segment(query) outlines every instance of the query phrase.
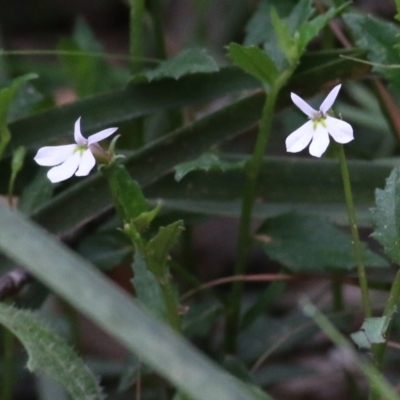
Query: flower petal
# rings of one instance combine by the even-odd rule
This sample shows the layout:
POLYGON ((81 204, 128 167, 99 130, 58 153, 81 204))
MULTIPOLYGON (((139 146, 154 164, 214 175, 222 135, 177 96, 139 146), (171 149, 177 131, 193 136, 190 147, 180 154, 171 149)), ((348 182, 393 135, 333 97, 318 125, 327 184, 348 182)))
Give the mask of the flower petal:
POLYGON ((79 165, 81 156, 80 152, 75 152, 72 156, 67 159, 64 163, 58 166, 54 167, 48 171, 47 176, 52 183, 56 183, 65 180, 69 178, 74 174, 77 169, 79 165))
POLYGON ((83 152, 83 153, 80 159, 78 171, 74 174, 77 176, 85 176, 89 174, 89 173, 95 165, 96 163, 95 159, 93 155, 89 149, 88 149, 83 152))
POLYGON ((294 104, 304 113, 309 117, 312 118, 316 117, 318 115, 318 111, 315 110, 307 103, 304 100, 294 93, 291 93, 291 98, 294 104))
POLYGON ((336 142, 344 144, 349 142, 354 139, 352 126, 348 123, 339 119, 327 116, 326 119, 326 126, 329 133, 333 138, 336 142))
POLYGON ((317 124, 309 150, 310 154, 315 157, 321 157, 322 155, 326 150, 330 142, 327 128, 325 127, 320 123, 318 124, 317 124))
POLYGON ((112 127, 114 128, 109 128, 101 131, 90 136, 89 136, 88 140, 88 144, 90 145, 98 142, 112 135, 118 128, 112 127))
POLYGON ((300 151, 307 147, 311 140, 314 134, 313 121, 308 121, 299 128, 292 133, 287 137, 285 142, 286 144, 286 148, 287 152, 295 153, 300 151))
POLYGON ((62 163, 70 157, 72 156, 77 146, 76 144, 69 144, 71 145, 53 146, 49 146, 40 148, 37 153, 34 159, 39 165, 44 166, 53 166, 58 165, 62 163))
POLYGON ((74 134, 75 142, 80 145, 83 146, 87 146, 88 142, 88 140, 82 135, 80 127, 80 122, 81 118, 80 116, 76 122, 75 121, 74 134))
POLYGON ((326 114, 333 105, 335 101, 341 87, 341 83, 333 88, 322 103, 320 107, 320 111, 324 114, 326 114))

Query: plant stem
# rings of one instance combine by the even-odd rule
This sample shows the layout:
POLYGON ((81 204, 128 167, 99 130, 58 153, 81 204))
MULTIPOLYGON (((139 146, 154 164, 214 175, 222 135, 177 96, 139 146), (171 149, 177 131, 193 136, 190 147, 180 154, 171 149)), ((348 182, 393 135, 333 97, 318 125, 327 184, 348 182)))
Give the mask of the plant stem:
POLYGON ((362 245, 359 236, 356 220, 355 210, 354 206, 349 173, 344 150, 343 146, 339 144, 338 147, 338 151, 344 188, 345 197, 346 201, 348 216, 352 238, 352 242, 355 259, 357 266, 360 288, 361 289, 362 301, 364 313, 367 318, 372 316, 371 307, 368 290, 368 285, 364 263, 364 257, 362 245))
MULTIPOLYGON (((271 90, 268 94, 263 110, 257 139, 254 152, 246 167, 247 178, 243 193, 243 199, 239 229, 238 245, 236 263, 234 269, 234 275, 240 275, 244 273, 250 244, 251 244, 251 226, 252 212, 254 204, 259 174, 263 160, 265 149, 269 139, 273 114, 279 90, 271 90)), ((225 341, 226 351, 231 353, 235 353, 236 343, 236 338, 238 330, 243 291, 243 281, 237 281, 232 284, 227 320, 225 341)))
MULTIPOLYGON (((391 317, 397 308, 397 304, 400 296, 400 270, 398 270, 394 279, 385 308, 383 314, 384 317, 391 317)), ((375 345, 374 362, 377 369, 381 371, 382 367, 383 361, 387 346, 387 342, 375 345)), ((369 396, 369 400, 377 400, 380 398, 380 394, 375 387, 371 387, 369 396)), ((387 338, 390 332, 391 322, 383 336, 387 338)))
POLYGON ((145 0, 129 0, 130 12, 130 39, 131 73, 133 74, 141 71, 143 67, 144 45, 144 20, 145 4, 145 0))
POLYGON ((167 57, 164 34, 162 24, 162 10, 160 0, 150 0, 149 3, 154 29, 155 42, 156 46, 157 57, 164 59, 167 57))
POLYGON ((4 357, 3 380, 3 385, 1 399, 4 400, 12 400, 12 396, 14 375, 14 337, 12 333, 7 329, 3 328, 4 357))

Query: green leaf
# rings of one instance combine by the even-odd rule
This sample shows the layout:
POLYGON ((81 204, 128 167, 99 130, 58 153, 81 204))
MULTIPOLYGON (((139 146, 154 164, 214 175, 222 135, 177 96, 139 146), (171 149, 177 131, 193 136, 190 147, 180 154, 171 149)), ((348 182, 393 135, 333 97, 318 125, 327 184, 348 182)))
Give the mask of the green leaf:
POLYGON ((203 170, 207 172, 211 170, 220 170, 224 172, 235 169, 241 169, 245 166, 245 161, 233 162, 228 161, 220 159, 218 155, 211 153, 206 153, 201 155, 198 159, 181 164, 175 167, 175 179, 178 183, 184 176, 193 171, 203 170))
POLYGON ((281 50, 285 55, 289 62, 296 62, 300 54, 297 51, 295 39, 290 31, 288 26, 283 19, 280 18, 275 8, 271 9, 271 16, 272 22, 279 45, 281 50))
POLYGON ((133 180, 123 165, 114 162, 110 165, 102 166, 100 171, 104 174, 108 181, 110 189, 118 215, 123 221, 128 222, 133 220, 148 209, 147 203, 140 187, 137 182, 133 180))
POLYGON ((256 46, 246 47, 240 45, 236 43, 231 43, 228 47, 228 55, 235 65, 241 68, 245 71, 261 81, 261 82, 266 83, 271 86, 274 82, 278 75, 278 71, 273 61, 263 50, 256 46))
POLYGON ((62 38, 57 45, 57 49, 66 52, 81 52, 83 55, 61 55, 60 57, 65 67, 76 92, 79 96, 83 97, 107 90, 115 86, 116 82, 112 69, 107 64, 104 58, 95 57, 90 54, 85 55, 85 52, 90 53, 104 53, 104 49, 94 36, 87 23, 83 18, 78 18, 74 27, 73 38, 62 38))
POLYGON ((23 344, 29 354, 28 368, 31 372, 44 373, 48 375, 60 383, 70 394, 76 400, 100 400, 104 398, 102 391, 98 383, 92 374, 82 361, 57 334, 45 326, 29 311, 18 310, 0 303, 0 323, 5 326, 14 333, 23 344))
MULTIPOLYGON (((356 40, 357 45, 362 48, 367 50, 368 58, 371 62, 388 65, 400 64, 400 56, 398 47, 398 39, 400 31, 397 25, 388 22, 369 15, 368 16, 357 14, 344 14, 343 18, 348 28, 352 33, 356 40)), ((373 67, 375 71, 383 76, 398 89, 400 89, 400 75, 396 69, 373 67)))
POLYGON ((145 72, 134 79, 134 81, 144 75, 149 81, 162 79, 163 78, 173 78, 178 79, 186 75, 201 73, 209 73, 218 71, 219 69, 218 65, 213 58, 209 55, 205 49, 193 48, 184 50, 175 57, 171 59, 161 62, 159 66, 153 70, 145 72))
POLYGON ((389 258, 396 264, 400 264, 400 190, 400 167, 393 168, 393 170, 388 178, 387 177, 385 188, 384 190, 376 189, 375 195, 376 199, 376 208, 372 209, 372 213, 375 229, 372 235, 383 247, 385 255, 389 258))
POLYGON ((35 177, 31 181, 24 189, 23 193, 20 197, 18 204, 18 209, 23 212, 27 214, 31 214, 32 213, 45 203, 51 199, 55 187, 47 177, 47 173, 46 169, 39 169, 35 177))
POLYGON ((183 221, 176 221, 176 222, 165 227, 160 227, 157 235, 148 242, 144 251, 144 257, 148 268, 157 278, 162 280, 168 274, 168 270, 166 268, 166 264, 171 247, 175 244, 184 228, 183 225, 183 221))
POLYGON ((166 320, 167 312, 163 295, 158 281, 154 274, 148 269, 144 260, 139 252, 136 252, 132 265, 132 269, 134 274, 132 281, 131 281, 135 289, 136 294, 138 298, 151 312, 155 316, 160 319, 166 320))
MULTIPOLYGON (((302 272, 333 271, 337 269, 351 270, 356 267, 351 242, 351 237, 328 223, 322 217, 304 215, 293 213, 289 213, 266 220, 258 230, 256 238, 261 244, 263 249, 270 258, 279 262, 294 272, 302 272)), ((366 265, 370 267, 387 267, 388 263, 382 258, 368 249, 364 246, 366 265)))
POLYGON ((317 36, 321 29, 325 27, 328 22, 333 18, 340 12, 343 7, 340 9, 330 8, 327 12, 323 14, 318 16, 310 21, 306 23, 299 28, 298 48, 299 54, 302 54, 305 50, 310 41, 317 36))
POLYGON ((26 153, 26 149, 24 147, 20 147, 15 150, 15 151, 12 158, 11 167, 11 174, 8 191, 8 195, 10 202, 12 199, 13 194, 14 190, 14 187, 15 181, 19 172, 20 172, 23 166, 26 153))
POLYGON ((0 158, 1 158, 6 147, 11 139, 11 134, 7 125, 7 119, 8 111, 16 94, 23 84, 29 80, 37 78, 37 74, 28 74, 15 79, 14 79, 9 87, 5 88, 0 91, 0 158))
POLYGON ((85 315, 94 321, 108 333, 138 355, 142 360, 167 379, 188 394, 194 400, 249 400, 254 398, 251 392, 211 361, 201 354, 190 344, 164 324, 149 315, 126 293, 111 282, 98 271, 63 245, 56 239, 18 213, 10 211, 7 207, 0 204, 0 226, 8 228, 0 230, 0 247, 4 253, 28 269, 54 291, 85 315))
POLYGON ((131 241, 121 232, 113 229, 112 231, 100 232, 90 236, 79 243, 78 252, 100 269, 104 271, 110 270, 119 264, 124 260, 133 252, 133 247, 131 241))
POLYGON ((382 317, 374 317, 366 318, 361 327, 360 331, 356 332, 351 335, 352 340, 356 343, 359 348, 363 348, 370 349, 372 344, 386 343, 385 335, 391 319, 391 316, 384 316, 382 317))

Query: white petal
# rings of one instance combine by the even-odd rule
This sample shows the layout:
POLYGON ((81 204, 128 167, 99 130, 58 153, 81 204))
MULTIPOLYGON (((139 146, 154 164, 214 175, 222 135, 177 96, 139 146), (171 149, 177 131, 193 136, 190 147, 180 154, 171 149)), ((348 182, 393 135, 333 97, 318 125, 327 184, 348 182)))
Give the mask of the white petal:
POLYGON ((79 166, 79 167, 75 175, 78 176, 85 176, 89 174, 89 173, 95 165, 96 162, 94 157, 90 150, 89 149, 84 151, 80 159, 79 166))
POLYGON ((322 103, 320 107, 320 111, 324 114, 326 114, 333 105, 335 101, 341 87, 341 83, 333 88, 322 103))
POLYGON ((88 141, 89 145, 96 143, 110 136, 115 132, 116 132, 118 128, 112 127, 114 128, 109 128, 101 131, 97 133, 90 136, 89 135, 88 141))
POLYGON ((297 95, 295 93, 291 93, 291 98, 295 105, 304 113, 309 117, 312 118, 317 116, 319 112, 315 110, 307 103, 297 95))
POLYGON ((329 137, 327 129, 320 123, 319 123, 316 128, 314 132, 313 140, 312 141, 309 150, 310 154, 315 157, 321 157, 321 156, 326 150, 329 144, 329 137))
POLYGON ((54 167, 48 171, 47 175, 49 179, 52 183, 56 183, 65 180, 69 178, 74 174, 78 167, 80 162, 81 154, 78 152, 76 152, 62 164, 58 166, 54 167))
POLYGON ((54 146, 49 146, 40 148, 37 153, 34 159, 39 165, 44 166, 53 166, 58 165, 62 163, 70 157, 71 157, 75 150, 77 146, 75 143, 70 145, 54 146))
POLYGON ((354 139, 352 126, 348 123, 339 119, 327 116, 326 123, 327 129, 329 133, 333 138, 336 142, 344 144, 349 142, 354 139))
POLYGON ((75 121, 74 134, 75 142, 80 145, 83 146, 87 146, 88 142, 88 140, 82 135, 80 127, 80 122, 81 118, 80 116, 76 122, 75 121))
POLYGON ((292 133, 287 137, 285 142, 286 144, 286 148, 287 152, 295 153, 300 151, 307 147, 311 140, 314 134, 313 121, 308 121, 303 125, 292 133))

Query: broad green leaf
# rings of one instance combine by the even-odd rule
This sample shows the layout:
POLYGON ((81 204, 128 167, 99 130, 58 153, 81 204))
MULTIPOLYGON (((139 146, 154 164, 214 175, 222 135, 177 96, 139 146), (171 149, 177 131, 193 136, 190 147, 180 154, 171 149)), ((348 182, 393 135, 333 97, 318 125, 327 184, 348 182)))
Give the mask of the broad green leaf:
POLYGON ((114 204, 117 210, 118 215, 123 221, 128 222, 133 220, 148 209, 147 203, 140 187, 136 181, 132 179, 124 166, 115 162, 110 165, 101 167, 102 172, 108 181, 111 194, 114 200, 114 204))
POLYGON ((194 48, 184 50, 175 57, 171 59, 161 62, 159 66, 153 70, 144 72, 134 79, 134 81, 144 75, 149 81, 162 79, 163 78, 173 78, 178 79, 186 75, 201 73, 209 73, 218 71, 219 69, 218 65, 214 59, 209 55, 205 49, 194 48))
POLYGON ((144 256, 147 267, 157 278, 163 280, 167 273, 166 265, 171 247, 175 245, 181 233, 184 229, 183 225, 183 221, 176 221, 176 222, 165 227, 160 227, 157 235, 148 242, 144 251, 144 256))
POLYGON ((154 316, 160 319, 166 320, 167 313, 164 298, 158 281, 155 275, 150 271, 140 253, 136 251, 132 265, 134 276, 131 281, 134 287, 137 296, 141 303, 143 303, 151 312, 154 316))
MULTIPOLYGON (((289 213, 266 220, 257 231, 256 238, 269 258, 280 263, 294 272, 308 272, 331 271, 341 269, 350 270, 356 267, 350 235, 346 234, 328 223, 321 217, 305 215, 294 213, 289 213)), ((368 249, 364 246, 366 267, 387 267, 388 263, 382 258, 368 249)))
POLYGON ((285 22, 288 26, 289 30, 292 35, 298 30, 301 30, 303 26, 307 24, 307 22, 313 14, 315 10, 312 3, 312 0, 299 0, 293 8, 290 13, 285 20, 285 22))
POLYGON ((0 226, 7 226, 7 229, 0 229, 0 247, 4 253, 28 269, 60 296, 96 323, 112 336, 138 355, 146 363, 171 382, 188 394, 194 400, 248 400, 253 399, 253 395, 232 377, 201 354, 191 345, 165 325, 151 317, 126 293, 110 282, 96 269, 64 246, 57 240, 19 213, 10 211, 7 207, 0 205, 0 226))
MULTIPOLYGON (((357 45, 363 49, 367 50, 368 58, 371 62, 387 65, 400 64, 400 55, 398 47, 398 39, 400 31, 396 25, 369 15, 351 14, 344 14, 343 18, 356 40, 357 45)), ((397 69, 374 67, 374 70, 385 77, 392 84, 398 89, 400 89, 400 75, 397 69)))
POLYGON ((245 166, 245 161, 234 162, 230 162, 226 160, 222 160, 218 155, 211 153, 205 153, 196 160, 181 164, 175 167, 175 180, 179 182, 179 181, 189 173, 193 171, 203 170, 207 172, 213 169, 217 169, 225 172, 234 169, 241 169, 245 166))
POLYGON ((246 47, 240 45, 236 43, 231 43, 228 47, 228 55, 235 65, 241 68, 248 73, 252 75, 263 83, 266 83, 271 86, 274 82, 278 75, 278 71, 273 61, 263 50, 256 46, 246 47))
POLYGON ((375 229, 372 235, 383 247, 386 255, 389 258, 396 264, 400 264, 400 245, 399 247, 400 235, 400 167, 395 167, 386 181, 385 190, 376 189, 375 195, 376 197, 376 208, 372 209, 372 213, 375 229))
POLYGON ((11 144, 14 148, 21 145, 27 148, 37 148, 50 141, 62 138, 72 138, 74 121, 80 116, 82 116, 83 131, 89 134, 147 115, 161 111, 194 104, 214 100, 232 93, 259 88, 259 82, 252 77, 237 68, 227 67, 216 73, 187 75, 178 80, 165 79, 156 82, 137 84, 130 84, 126 88, 103 94, 55 108, 11 123, 9 127, 13 135, 11 144))
POLYGON ((373 344, 385 343, 386 341, 385 335, 391 319, 391 316, 385 316, 381 317, 374 317, 366 318, 361 327, 360 331, 356 332, 351 335, 352 340, 356 343, 359 348, 363 348, 370 349, 373 344))
MULTIPOLYGON (((342 225, 348 225, 348 220, 343 191, 343 184, 338 161, 330 159, 312 159, 289 157, 269 157, 264 160, 260 173, 260 182, 257 192, 257 202, 254 209, 254 218, 262 219, 291 211, 323 216, 342 225)), ((244 173, 239 170, 231 170, 224 172, 217 170, 206 172, 193 171, 180 182, 175 182, 172 175, 167 176, 148 186, 145 191, 146 195, 152 202, 161 201, 164 209, 178 210, 211 215, 238 217, 241 211, 241 190, 244 184, 244 173)), ((359 224, 371 227, 372 221, 370 210, 375 201, 375 189, 384 185, 385 179, 398 161, 392 160, 370 162, 350 159, 349 166, 352 186, 359 224)), ((234 164, 248 161, 248 156, 221 156, 220 158, 234 164)))
POLYGON ((100 400, 104 398, 101 388, 95 378, 82 361, 57 334, 48 328, 33 315, 30 311, 20 310, 11 307, 0 303, 0 323, 13 332, 23 344, 29 355, 28 368, 31 372, 40 373, 45 373, 60 383, 70 394, 74 400, 100 400))

